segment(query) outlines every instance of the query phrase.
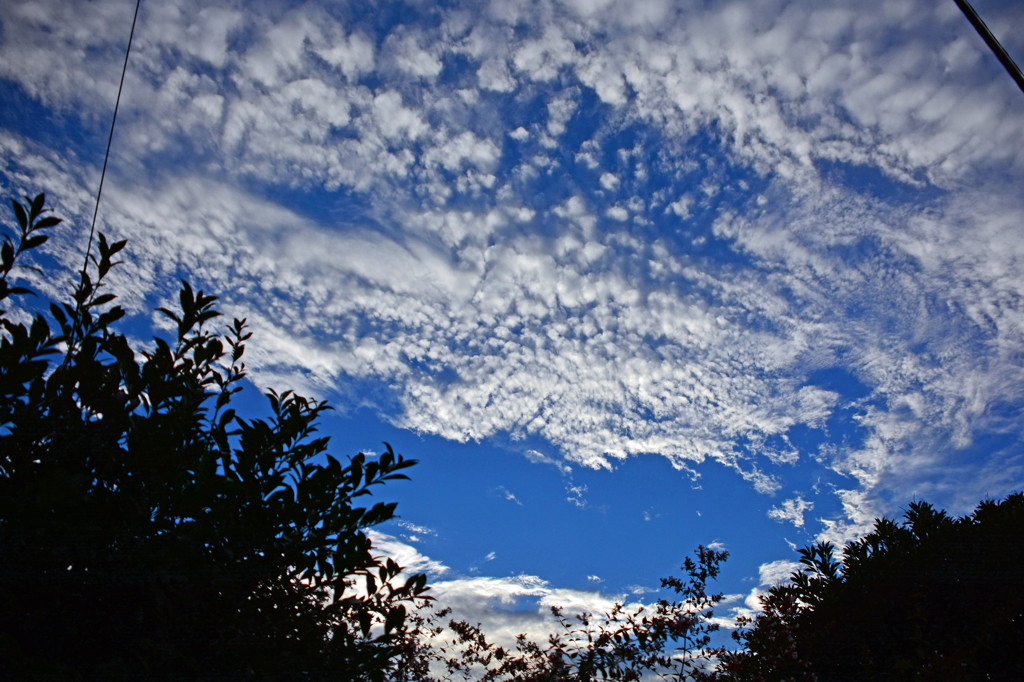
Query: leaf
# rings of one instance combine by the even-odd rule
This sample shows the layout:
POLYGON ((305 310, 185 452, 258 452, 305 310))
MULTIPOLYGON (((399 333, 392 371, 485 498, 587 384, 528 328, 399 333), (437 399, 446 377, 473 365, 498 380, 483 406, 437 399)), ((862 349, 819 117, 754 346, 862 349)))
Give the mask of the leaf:
POLYGON ((368 636, 372 625, 372 618, 370 614, 364 611, 362 611, 356 614, 356 618, 359 624, 361 632, 364 638, 368 636))
POLYGON ((33 235, 25 240, 22 244, 22 249, 25 250, 36 248, 49 240, 49 235, 33 235))
POLYGON ((23 232, 26 231, 29 224, 29 220, 24 208, 21 203, 13 199, 11 201, 12 206, 19 224, 23 232))
POLYGON ((47 216, 38 220, 34 225, 35 229, 46 229, 57 225, 63 222, 63 219, 51 216, 47 216))
POLYGON ((57 322, 63 327, 66 323, 67 319, 63 311, 59 305, 55 303, 51 303, 49 307, 52 315, 57 322))
POLYGON ((110 302, 116 299, 118 296, 109 293, 98 296, 91 301, 90 306, 100 306, 110 302))
MULTIPOLYGON (((30 201, 30 210, 33 218, 41 214, 45 203, 45 193, 39 193, 30 201)), ((29 197, 25 197, 27 201, 29 197)))
POLYGON ((98 323, 100 327, 104 328, 124 317, 126 313, 124 309, 120 306, 116 306, 101 314, 98 319, 98 323))
POLYGON ((159 307, 155 310, 158 312, 169 318, 175 322, 180 324, 181 318, 175 313, 166 308, 162 307, 159 307))
POLYGON ((401 628, 405 620, 406 615, 406 611, 403 605, 399 605, 389 610, 385 618, 384 629, 385 633, 388 634, 395 630, 401 628))

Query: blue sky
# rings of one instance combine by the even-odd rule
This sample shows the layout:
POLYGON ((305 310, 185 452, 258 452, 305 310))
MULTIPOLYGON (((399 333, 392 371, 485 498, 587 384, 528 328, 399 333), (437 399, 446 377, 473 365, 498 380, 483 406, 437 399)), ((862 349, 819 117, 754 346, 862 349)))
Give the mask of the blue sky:
MULTIPOLYGON (((434 577, 437 595, 498 633, 542 632, 546 605, 599 609, 617 598, 641 601, 698 544, 719 543, 733 553, 722 580, 729 615, 790 569, 793 543, 848 539, 917 498, 960 512, 1024 487, 1024 451, 1020 438, 1024 346, 1023 97, 952 2, 865 2, 548 0, 487 2, 290 3, 276 2, 142 3, 100 214, 99 230, 129 241, 128 257, 114 278, 140 340, 161 323, 150 311, 172 299, 179 277, 220 295, 225 312, 251 322, 250 366, 257 386, 295 389, 332 401, 339 409, 324 425, 339 453, 379 449, 381 440, 422 461, 409 481, 387 487, 403 519, 380 530, 377 546, 434 577)), ((69 280, 83 249, 134 4, 123 0, 11 2, 0 7, 0 185, 6 195, 44 192, 67 223, 54 243, 69 280)), ((1023 54, 1021 4, 978 0, 974 5, 1019 62, 1023 54)), ((59 276, 35 284, 52 292, 62 285, 59 276)))

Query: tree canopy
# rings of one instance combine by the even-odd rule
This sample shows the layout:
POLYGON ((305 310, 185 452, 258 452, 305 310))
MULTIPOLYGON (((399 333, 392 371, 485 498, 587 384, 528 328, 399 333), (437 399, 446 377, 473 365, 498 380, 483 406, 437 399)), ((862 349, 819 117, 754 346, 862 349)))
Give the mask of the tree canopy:
POLYGON ((1001 501, 982 501, 971 515, 955 518, 925 502, 911 502, 901 523, 885 518, 877 520, 871 533, 846 545, 838 558, 831 543, 819 543, 800 550, 801 567, 786 584, 773 588, 763 600, 764 610, 738 638, 745 648, 727 658, 721 677, 740 680, 824 680, 923 679, 946 680, 1024 679, 1024 661, 1019 654, 1024 637, 1024 495, 1017 493, 1001 501))
POLYGON ((219 316, 215 298, 182 282, 177 310, 159 309, 176 327, 171 339, 156 338, 149 348, 134 348, 114 324, 125 315, 105 282, 126 242, 100 240, 67 300, 34 305, 29 290, 17 284, 17 270, 61 220, 48 214, 43 195, 12 202, 18 226, 0 249, 0 306, 19 296, 25 304, 12 313, 0 311, 0 655, 8 676, 72 679, 119 676, 131 678, 381 679, 400 667, 407 608, 428 600, 424 574, 405 578, 396 562, 375 555, 365 530, 394 517, 396 504, 368 499, 374 488, 401 477, 413 463, 388 447, 378 458, 361 454, 342 460, 328 452, 328 439, 316 436, 317 421, 328 405, 287 391, 266 393, 271 415, 259 420, 238 415, 233 404, 246 374, 243 358, 249 334, 244 320, 235 320, 222 332, 210 331, 219 316))

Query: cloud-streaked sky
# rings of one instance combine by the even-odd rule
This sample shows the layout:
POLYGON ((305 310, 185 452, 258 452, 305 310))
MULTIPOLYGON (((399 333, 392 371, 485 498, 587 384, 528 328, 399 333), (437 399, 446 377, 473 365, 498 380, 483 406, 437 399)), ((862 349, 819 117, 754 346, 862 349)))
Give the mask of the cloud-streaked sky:
MULTIPOLYGON (((1024 397, 1024 98, 951 1, 497 0, 493 2, 154 2, 142 1, 98 224, 112 238, 129 238, 128 258, 114 278, 140 338, 159 322, 148 312, 174 295, 179 277, 220 295, 224 310, 254 327, 250 364, 259 386, 293 387, 331 400, 340 408, 326 426, 339 453, 376 448, 382 439, 421 461, 410 482, 392 486, 404 520, 377 537, 383 548, 433 571, 441 593, 498 629, 534 623, 538 604, 600 605, 621 594, 638 599, 699 543, 720 542, 734 554, 722 586, 735 602, 785 573, 792 543, 847 538, 916 497, 958 512, 1024 487, 1024 449, 1019 435, 1024 397)), ((6 195, 44 192, 68 223, 56 241, 59 259, 69 270, 80 264, 134 5, 129 0, 7 0, 0 8, 0 186, 6 195)), ((974 5, 1019 62, 1024 56, 1024 5, 978 0, 974 5)))

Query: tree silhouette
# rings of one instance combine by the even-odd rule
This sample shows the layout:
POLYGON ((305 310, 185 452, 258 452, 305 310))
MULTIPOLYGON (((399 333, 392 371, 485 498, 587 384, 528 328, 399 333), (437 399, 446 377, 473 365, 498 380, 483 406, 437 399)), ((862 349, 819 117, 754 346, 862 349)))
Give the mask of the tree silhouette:
MULTIPOLYGON (((380 484, 401 478, 413 462, 388 449, 377 458, 359 454, 343 462, 327 452, 328 438, 316 437, 316 422, 328 405, 290 392, 268 392, 269 418, 241 418, 232 405, 245 376, 246 321, 236 319, 222 335, 209 330, 216 317, 215 298, 182 283, 178 310, 160 309, 177 327, 171 340, 157 338, 149 349, 135 349, 113 326, 124 314, 104 281, 126 242, 108 242, 101 233, 97 249, 67 302, 53 302, 38 314, 0 312, 0 660, 7 678, 82 679, 382 679, 401 664, 407 607, 428 601, 424 574, 403 579, 397 563, 374 555, 366 529, 394 517, 395 503, 359 504, 380 484)), ((32 292, 16 284, 16 270, 60 220, 48 214, 42 195, 12 202, 19 229, 0 249, 0 306, 32 292)))
POLYGON ((924 679, 943 680, 1024 679, 1020 649, 1024 639, 1024 495, 1017 493, 1000 502, 982 501, 971 515, 956 519, 924 502, 910 503, 902 523, 880 518, 867 536, 846 545, 839 560, 830 543, 820 543, 800 550, 801 567, 786 584, 773 588, 763 600, 764 611, 752 622, 752 627, 737 634, 745 649, 727 656, 719 677, 725 680, 839 680, 924 679))

